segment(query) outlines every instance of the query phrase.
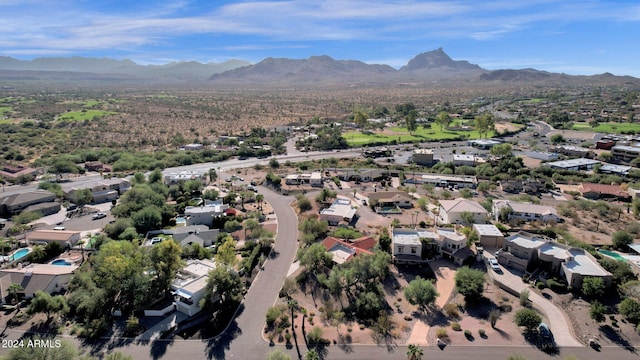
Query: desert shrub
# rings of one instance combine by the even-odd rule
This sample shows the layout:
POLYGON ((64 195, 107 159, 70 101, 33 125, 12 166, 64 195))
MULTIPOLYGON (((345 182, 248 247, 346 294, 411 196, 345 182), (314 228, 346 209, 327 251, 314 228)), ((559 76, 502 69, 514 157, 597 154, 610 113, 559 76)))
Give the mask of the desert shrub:
POLYGON ((461 326, 458 322, 455 322, 451 323, 451 326, 452 330, 457 331, 461 331, 461 326))
POLYGON ((437 338, 444 339, 448 338, 448 334, 446 329, 444 328, 438 328, 436 332, 436 334, 437 338))
POLYGON ((472 332, 470 330, 466 329, 465 331, 464 329, 464 333, 465 337, 470 338, 474 337, 472 336, 472 332))
POLYGON ((547 282, 547 286, 553 291, 557 293, 566 292, 566 285, 563 284, 557 281, 552 279, 548 279, 547 282))
POLYGON ((538 281, 536 284, 537 289, 541 290, 545 288, 546 288, 546 284, 544 282, 538 281))
POLYGON ((448 318, 457 318, 459 317, 459 313, 457 304, 451 303, 447 303, 443 308, 444 311, 448 318))
POLYGON ((266 316, 266 320, 267 326, 271 327, 272 326, 274 325, 276 321, 282 314, 281 310, 275 307, 270 307, 267 311, 266 316))
POLYGON ((486 331, 483 329, 478 329, 478 334, 482 337, 486 336, 486 331))

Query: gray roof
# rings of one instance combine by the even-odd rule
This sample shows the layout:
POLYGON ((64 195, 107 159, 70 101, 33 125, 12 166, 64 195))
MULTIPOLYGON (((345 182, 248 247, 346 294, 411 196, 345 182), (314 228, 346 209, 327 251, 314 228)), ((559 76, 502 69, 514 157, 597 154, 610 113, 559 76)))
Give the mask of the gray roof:
POLYGON ((42 202, 50 200, 55 199, 56 195, 47 190, 42 190, 40 189, 25 193, 17 194, 0 197, 0 205, 13 206, 20 204, 27 203, 32 203, 38 201, 42 201, 42 202))

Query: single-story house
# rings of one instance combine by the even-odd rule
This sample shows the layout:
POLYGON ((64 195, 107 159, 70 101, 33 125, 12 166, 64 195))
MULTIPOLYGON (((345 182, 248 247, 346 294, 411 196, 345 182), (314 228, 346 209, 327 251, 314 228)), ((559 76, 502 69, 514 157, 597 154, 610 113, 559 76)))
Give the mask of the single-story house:
POLYGON ((355 181, 366 182, 377 181, 382 179, 390 175, 388 170, 382 169, 356 169, 342 168, 344 169, 339 169, 337 175, 340 180, 345 181, 355 181))
POLYGON ((193 316, 202 310, 199 305, 200 300, 204 297, 209 273, 212 270, 217 266, 215 262, 207 259, 201 260, 189 260, 184 268, 179 271, 171 285, 171 289, 174 295, 174 301, 177 311, 181 312, 189 316, 193 316))
POLYGON ((200 170, 185 171, 175 172, 171 172, 163 173, 164 177, 164 182, 166 185, 170 185, 185 181, 196 180, 200 180, 205 186, 209 180, 208 171, 203 169, 200 170))
POLYGON ((474 140, 471 140, 467 141, 467 145, 470 146, 476 147, 476 148, 488 150, 489 149, 496 145, 502 144, 502 142, 496 140, 488 139, 478 139, 474 140))
POLYGON ((353 207, 350 200, 346 198, 336 198, 329 208, 324 209, 320 211, 319 219, 327 221, 331 225, 336 225, 342 222, 351 223, 356 215, 357 209, 353 207))
POLYGON ((48 190, 39 190, 41 189, 24 193, 7 195, 0 197, 0 214, 4 216, 9 216, 16 215, 24 211, 40 211, 44 216, 56 213, 60 210, 60 204, 56 200, 56 195, 48 190), (40 204, 48 204, 41 208, 33 208, 32 205, 38 205, 40 204))
POLYGON ((556 208, 552 206, 527 203, 522 203, 509 200, 493 200, 493 214, 496 221, 504 220, 508 221, 514 219, 527 221, 560 222, 563 220, 558 216, 556 208), (506 219, 501 219, 501 214, 504 210, 502 209, 506 209, 505 213, 507 217, 506 219))
POLYGON ((313 173, 291 174, 287 175, 284 180, 285 180, 285 184, 290 185, 302 185, 307 184, 311 186, 315 186, 317 187, 322 186, 322 176, 320 172, 311 172, 313 173))
POLYGON ((131 188, 131 184, 128 179, 120 178, 112 178, 108 179, 102 179, 85 182, 76 182, 66 183, 61 185, 64 198, 73 202, 73 195, 75 191, 89 189, 92 193, 93 199, 93 203, 101 203, 113 201, 125 192, 131 188))
POLYGON ((428 174, 405 174, 406 179, 405 183, 422 184, 426 184, 441 187, 451 187, 455 186, 459 188, 473 188, 477 187, 478 182, 475 176, 456 175, 438 174, 426 173, 428 174))
POLYGON ((504 241, 504 235, 495 225, 491 224, 474 224, 472 228, 475 230, 478 235, 478 240, 484 247, 497 248, 502 248, 504 241))
POLYGON ((558 146, 552 147, 552 151, 565 155, 570 156, 586 158, 593 158, 595 155, 593 151, 587 148, 569 145, 560 145, 558 146))
POLYGON ((327 237, 322 242, 326 250, 332 254, 334 263, 341 264, 360 254, 373 254, 373 249, 377 241, 371 237, 367 236, 352 240, 345 240, 332 237, 327 237))
POLYGON ((60 244, 64 248, 68 248, 74 246, 77 242, 81 240, 81 233, 77 231, 59 230, 35 230, 26 234, 25 239, 27 243, 32 244, 41 244, 56 243, 60 244))
POLYGON ((376 192, 371 192, 367 194, 368 199, 370 204, 375 204, 376 208, 392 207, 409 208, 413 207, 413 203, 412 199, 407 192, 403 191, 380 191, 376 192))
POLYGON ((4 305, 9 292, 9 287, 13 284, 19 284, 24 290, 18 295, 22 295, 28 299, 33 297, 37 291, 43 291, 49 294, 55 294, 67 289, 74 272, 78 269, 78 265, 63 266, 48 264, 31 264, 24 267, 19 266, 16 268, 0 270, 0 300, 4 305))
POLYGON ((606 198, 611 198, 623 200, 628 200, 630 197, 629 193, 621 188, 620 185, 599 184, 593 183, 582 183, 578 186, 578 190, 583 197, 594 200, 606 198))
POLYGON ((481 224, 487 222, 488 214, 487 210, 481 205, 475 201, 462 198, 450 200, 439 200, 440 204, 438 216, 439 223, 444 224, 460 224, 464 223, 463 214, 470 213, 472 217, 472 224, 475 223, 481 224))
POLYGON ((38 171, 37 169, 25 166, 19 165, 14 166, 12 165, 4 165, 0 170, 0 177, 7 179, 15 179, 22 175, 30 175, 34 176, 37 175, 38 171))
POLYGON ((103 162, 97 161, 89 161, 84 164, 84 168, 88 171, 101 172, 109 172, 111 171, 111 167, 102 163, 103 162))
POLYGON ((543 164, 553 169, 562 170, 570 170, 574 171, 591 170, 597 165, 601 163, 600 161, 591 159, 583 158, 575 158, 577 159, 564 160, 549 162, 543 164))

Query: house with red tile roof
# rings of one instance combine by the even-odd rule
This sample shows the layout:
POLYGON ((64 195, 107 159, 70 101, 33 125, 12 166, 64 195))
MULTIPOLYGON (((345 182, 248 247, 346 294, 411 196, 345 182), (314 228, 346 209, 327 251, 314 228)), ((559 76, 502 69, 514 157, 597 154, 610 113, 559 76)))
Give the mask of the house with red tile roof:
POLYGON ((620 185, 599 184, 595 183, 581 183, 578 188, 578 190, 583 197, 594 200, 598 199, 609 198, 616 198, 620 200, 628 200, 630 197, 628 191, 623 190, 620 185))
POLYGON ((331 253, 333 257, 333 261, 338 264, 341 264, 349 260, 358 255, 365 254, 373 254, 373 249, 377 242, 371 237, 367 236, 352 240, 345 240, 332 237, 327 237, 322 243, 327 251, 331 253))

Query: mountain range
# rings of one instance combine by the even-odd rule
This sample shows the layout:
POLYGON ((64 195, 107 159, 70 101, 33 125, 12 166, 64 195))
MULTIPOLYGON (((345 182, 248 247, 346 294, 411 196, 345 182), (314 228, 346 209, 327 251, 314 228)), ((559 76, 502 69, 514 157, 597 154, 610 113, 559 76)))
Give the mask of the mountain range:
POLYGON ((354 60, 336 60, 328 56, 313 56, 307 59, 267 58, 255 64, 240 60, 232 60, 221 63, 175 62, 163 65, 140 65, 130 60, 117 60, 106 58, 73 57, 69 58, 39 58, 28 61, 0 56, 0 80, 94 81, 156 83, 195 83, 228 86, 330 86, 407 84, 412 85, 439 83, 479 84, 488 83, 540 82, 562 84, 592 82, 638 82, 637 78, 607 74, 591 76, 573 76, 530 69, 512 70, 488 70, 464 60, 453 60, 440 48, 417 55, 399 70, 387 65, 369 64, 354 60))

